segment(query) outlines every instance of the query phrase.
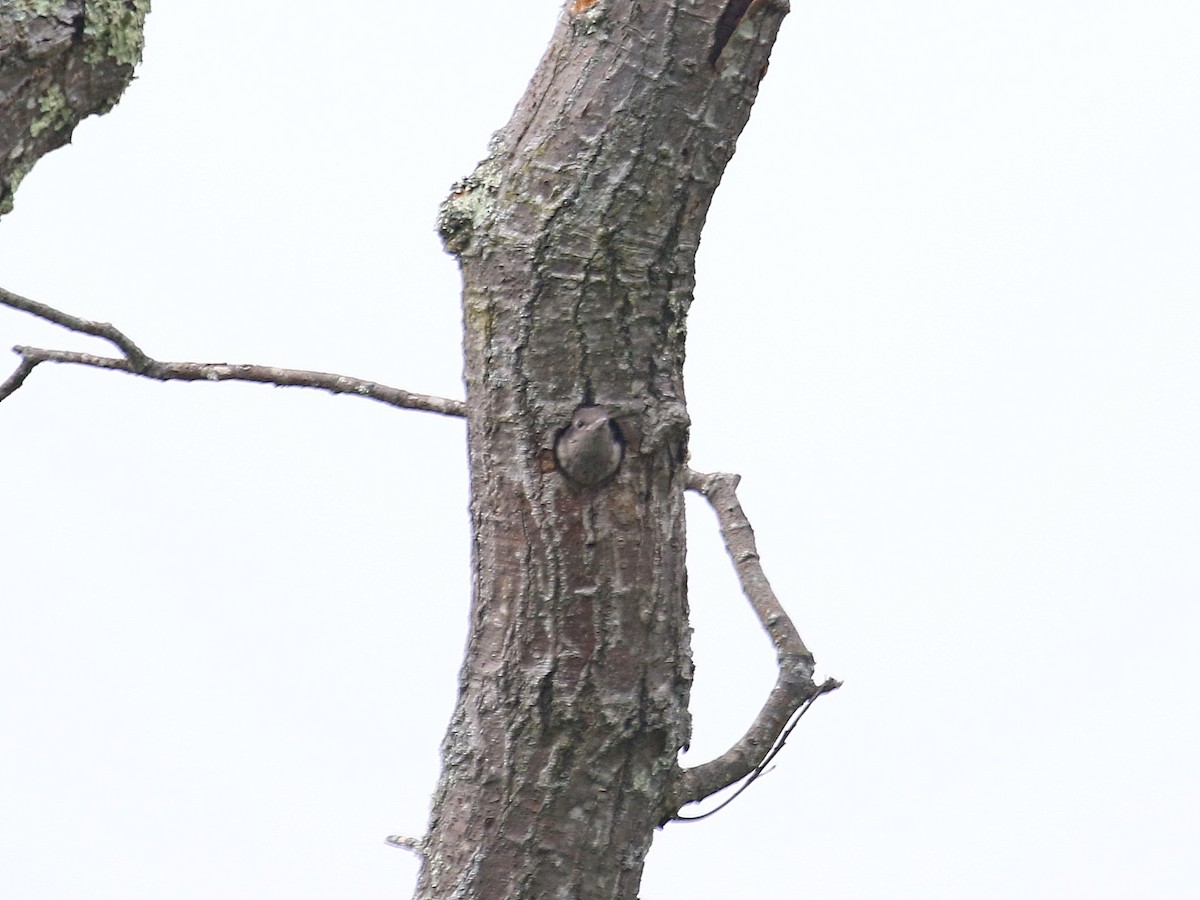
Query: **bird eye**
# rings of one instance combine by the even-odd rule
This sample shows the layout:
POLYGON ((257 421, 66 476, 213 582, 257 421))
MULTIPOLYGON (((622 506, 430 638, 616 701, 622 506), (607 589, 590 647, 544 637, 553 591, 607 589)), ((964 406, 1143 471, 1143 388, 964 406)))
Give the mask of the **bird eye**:
POLYGON ((576 428, 582 429, 586 427, 585 421, 581 419, 576 422, 576 428))

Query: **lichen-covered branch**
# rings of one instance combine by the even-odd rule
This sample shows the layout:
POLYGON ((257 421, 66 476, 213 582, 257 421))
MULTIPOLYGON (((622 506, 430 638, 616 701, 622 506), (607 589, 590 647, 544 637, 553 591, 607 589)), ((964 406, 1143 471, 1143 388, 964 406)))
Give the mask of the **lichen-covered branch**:
POLYGON ((0 402, 22 386, 36 366, 44 362, 66 363, 126 372, 161 381, 239 381, 314 388, 337 394, 353 394, 401 408, 433 412, 448 416, 461 417, 465 415, 462 401, 411 392, 370 381, 337 374, 260 365, 242 364, 159 361, 149 357, 127 336, 113 325, 82 319, 0 288, 0 304, 24 311, 79 333, 100 337, 110 342, 122 352, 122 357, 106 357, 82 352, 19 346, 13 348, 21 359, 16 369, 0 386, 0 402))
POLYGON ((105 113, 115 105, 131 79, 142 52, 144 19, 150 9, 150 0, 6 0, 0 4, 0 216, 11 210, 15 189, 41 156, 69 142, 76 125, 87 116, 105 113))
POLYGON ((717 515, 722 536, 744 593, 775 647, 779 672, 776 683, 757 717, 743 737, 721 756, 707 763, 682 771, 678 790, 663 818, 673 818, 683 805, 700 800, 753 774, 778 744, 790 720, 802 706, 821 694, 836 689, 841 684, 831 678, 818 685, 812 678, 815 666, 814 659, 771 587, 762 569, 753 531, 736 495, 739 476, 725 473, 703 474, 688 470, 687 488, 705 496, 717 515))

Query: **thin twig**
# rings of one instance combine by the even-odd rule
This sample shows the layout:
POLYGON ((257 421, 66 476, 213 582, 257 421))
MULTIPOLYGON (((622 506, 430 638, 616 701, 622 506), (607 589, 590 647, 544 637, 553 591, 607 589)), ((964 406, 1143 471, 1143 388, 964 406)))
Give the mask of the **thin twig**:
POLYGON ((0 402, 20 387, 28 376, 33 370, 36 364, 23 356, 16 369, 0 386, 0 402))
POLYGON ((700 800, 744 779, 748 779, 734 796, 759 777, 783 745, 800 716, 817 697, 841 686, 832 678, 819 685, 813 681, 814 660, 773 591, 762 570, 752 528, 735 494, 739 476, 723 473, 703 474, 688 470, 686 487, 703 495, 717 514, 721 533, 745 595, 776 649, 778 672, 777 681, 760 712, 744 736, 719 758, 682 772, 679 787, 664 818, 677 818, 681 806, 700 800))
POLYGON ((44 362, 64 363, 126 372, 161 381, 239 381, 321 389, 336 394, 353 394, 400 408, 427 411, 454 417, 465 417, 465 406, 461 401, 411 392, 370 381, 337 374, 248 364, 169 362, 155 360, 148 356, 131 340, 114 326, 75 317, 48 306, 11 293, 0 288, 0 304, 24 311, 74 331, 103 338, 122 351, 124 357, 108 357, 80 352, 20 346, 12 348, 21 358, 18 368, 0 385, 0 402, 20 388, 35 367, 44 362))
POLYGON ((818 691, 805 699, 792 718, 790 723, 758 766, 744 779, 735 792, 715 807, 699 815, 691 816, 675 815, 675 821, 698 821, 708 818, 726 807, 760 777, 772 770, 767 767, 781 751, 787 740, 798 725, 800 720, 818 696, 840 686, 840 683, 828 678, 820 687, 818 691))

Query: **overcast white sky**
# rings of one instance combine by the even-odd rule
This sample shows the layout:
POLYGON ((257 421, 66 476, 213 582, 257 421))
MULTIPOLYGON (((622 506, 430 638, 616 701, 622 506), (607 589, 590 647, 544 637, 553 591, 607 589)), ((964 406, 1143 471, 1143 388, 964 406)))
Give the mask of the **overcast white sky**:
MULTIPOLYGON (((772 773, 716 818, 659 834, 641 893, 651 900, 776 896, 840 900, 1200 897, 1197 659, 1200 580, 1200 4, 1185 2, 797 2, 705 231, 688 346, 693 465, 739 472, 767 570, 826 674, 846 685, 814 707, 772 773)), ((15 900, 318 900, 408 897, 417 865, 383 836, 423 830, 465 633, 468 591, 464 429, 459 422, 311 392, 233 385, 163 385, 98 371, 42 367, 0 411, 0 895, 15 900)), ((141 75, 113 114, 83 123, 73 144, 38 163, 0 227, 0 285, 80 315, 115 322, 157 358, 266 363, 345 372, 421 391, 460 397, 458 274, 432 231, 437 204, 505 121, 551 34, 558 2, 353 3, 353 15, 317 2, 158 2, 141 75)), ((694 505, 689 540, 697 670, 693 763, 722 751, 751 720, 773 678, 773 655, 740 598, 707 509, 694 505)), ((102 345, 0 310, 0 344, 102 345)))

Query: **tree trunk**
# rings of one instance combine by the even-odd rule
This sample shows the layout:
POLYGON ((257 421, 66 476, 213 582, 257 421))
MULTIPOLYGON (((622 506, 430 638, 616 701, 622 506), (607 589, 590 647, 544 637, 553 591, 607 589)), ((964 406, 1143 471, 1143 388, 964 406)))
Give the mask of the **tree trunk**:
POLYGON ((148 0, 6 0, 0 4, 0 216, 12 209, 14 191, 42 155, 69 142, 76 124, 88 115, 105 113, 115 105, 131 79, 142 52, 144 19, 151 6, 148 0))
POLYGON ((438 222, 447 247, 459 259, 464 281, 465 360, 474 542, 471 623, 458 700, 443 746, 443 772, 435 794, 418 898, 635 898, 654 829, 678 810, 682 771, 676 759, 689 740, 688 698, 692 679, 686 592, 684 503, 688 423, 682 375, 687 312, 692 298, 695 254, 710 201, 751 109, 786 3, 770 3, 746 13, 747 3, 675 0, 568 0, 549 49, 508 125, 494 137, 488 156, 445 202, 438 222), (579 406, 607 407, 619 426, 625 449, 617 474, 595 486, 572 481, 555 465, 554 442, 579 406))

